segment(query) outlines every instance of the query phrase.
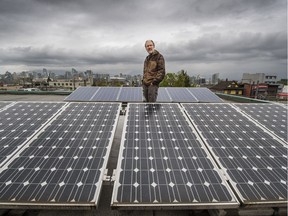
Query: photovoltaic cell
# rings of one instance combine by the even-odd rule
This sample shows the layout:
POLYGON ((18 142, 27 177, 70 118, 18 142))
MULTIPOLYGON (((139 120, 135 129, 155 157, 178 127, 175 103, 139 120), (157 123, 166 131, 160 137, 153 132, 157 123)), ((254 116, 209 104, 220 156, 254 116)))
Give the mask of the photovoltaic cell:
POLYGON ((187 88, 195 97, 199 102, 203 102, 220 103, 224 101, 216 95, 210 90, 207 88, 187 88))
POLYGON ((0 105, 0 112, 1 110, 2 109, 6 107, 6 106, 11 104, 13 102, 3 102, 5 101, 2 102, 1 100, 0 105))
POLYGON ((287 205, 287 146, 279 142, 270 134, 262 129, 255 123, 242 113, 238 111, 229 104, 182 104, 195 126, 222 168, 224 169, 232 184, 244 204, 265 204, 269 203, 275 205, 287 205))
POLYGON ((128 105, 122 139, 120 154, 118 163, 116 181, 114 185, 113 201, 112 205, 117 207, 126 206, 131 206, 135 207, 144 206, 149 206, 152 208, 156 206, 185 206, 203 208, 210 206, 224 205, 237 207, 238 204, 226 183, 219 174, 215 166, 201 142, 182 111, 178 104, 130 104, 128 105))
POLYGON ((171 88, 166 88, 166 89, 172 100, 171 102, 198 102, 198 101, 192 93, 186 88, 185 88, 169 87, 171 88))
POLYGON ((166 89, 168 88, 163 87, 159 87, 158 92, 157 100, 155 101, 160 102, 172 102, 172 99, 168 93, 166 89))
POLYGON ((120 104, 104 103, 70 103, 50 124, 45 127, 41 133, 27 145, 25 149, 15 156, 15 159, 8 163, 0 173, 0 204, 3 205, 35 205, 41 206, 62 204, 66 206, 96 206, 102 184, 102 180, 108 159, 120 109, 120 104))
POLYGON ((120 92, 120 87, 101 87, 97 92, 90 100, 91 101, 107 102, 118 101, 118 99, 120 92))
POLYGON ((140 87, 124 87, 120 89, 120 93, 119 97, 117 101, 122 102, 139 102, 143 100, 142 97, 143 93, 142 92, 142 88, 140 87))
POLYGON ((287 135, 287 110, 285 107, 275 104, 258 104, 252 103, 254 104, 234 104, 235 106, 239 108, 243 111, 248 115, 250 116, 260 124, 267 128, 282 139, 284 141, 287 143, 288 140, 287 135))
POLYGON ((63 100, 68 101, 90 101, 92 97, 96 94, 99 89, 99 87, 79 87, 74 91, 67 97, 63 100))
POLYGON ((2 163, 10 157, 17 150, 26 142, 30 139, 32 135, 36 133, 53 115, 58 112, 65 103, 60 103, 38 102, 18 102, 12 106, 7 109, 0 112, 0 166, 2 166, 2 163))

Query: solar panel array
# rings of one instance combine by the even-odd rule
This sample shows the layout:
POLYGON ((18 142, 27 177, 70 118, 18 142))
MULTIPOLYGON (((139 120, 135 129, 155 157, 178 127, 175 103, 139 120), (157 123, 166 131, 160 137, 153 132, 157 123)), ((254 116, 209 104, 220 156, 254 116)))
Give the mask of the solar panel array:
POLYGON ((129 204, 135 206, 163 206, 168 205, 195 206, 205 208, 208 206, 237 206, 238 204, 234 196, 228 186, 219 173, 213 161, 209 156, 198 136, 191 126, 178 104, 128 104, 128 109, 125 124, 117 170, 118 174, 114 188, 113 206, 120 206, 129 204))
POLYGON ((248 115, 250 116, 260 124, 267 128, 282 139, 282 140, 287 142, 288 141, 287 134, 287 109, 284 107, 280 105, 274 104, 235 104, 235 106, 239 108, 248 115))
MULTIPOLYGON (((274 207, 287 206, 287 163, 287 109, 283 106, 275 104, 264 104, 184 103, 180 104, 172 103, 129 103, 127 107, 112 199, 112 206, 117 207, 133 207, 213 208, 235 208, 239 205, 237 196, 243 205, 268 204, 274 207)), ((93 207, 98 203, 104 175, 122 103, 102 102, 92 102, 92 100, 107 100, 111 97, 120 101, 133 101, 142 96, 142 88, 112 88, 92 87, 80 87, 78 93, 70 95, 73 100, 89 99, 89 103, 81 102, 0 102, 0 206, 7 206, 62 206, 93 207)), ((190 94, 198 102, 199 96, 204 102, 205 96, 201 95, 207 89, 187 88, 159 88, 158 100, 177 101, 186 100, 190 94)), ((207 100, 213 101, 213 96, 207 100)))
POLYGON ((53 117, 65 103, 60 103, 38 102, 33 103, 31 102, 18 102, 12 106, 7 109, 0 112, 0 167, 8 159, 12 156, 15 151, 25 144, 31 137, 34 134, 44 125, 46 121, 53 117))
POLYGON ((183 104, 183 106, 199 132, 199 133, 219 163, 226 171, 227 175, 241 198, 244 204, 267 203, 282 203, 287 206, 287 147, 266 131, 250 120, 242 113, 238 111, 228 104, 212 104, 208 105, 194 104, 183 104))
MULTIPOLYGON (((67 98, 66 96, 65 101, 99 101, 103 102, 107 101, 112 102, 112 101, 121 102, 142 102, 143 100, 141 87, 81 87, 72 92, 67 98)), ((158 93, 157 102, 223 102, 222 100, 207 88, 188 88, 180 87, 176 88, 168 87, 159 87, 158 93)))
POLYGON ((94 206, 97 204, 102 183, 102 179, 105 171, 115 130, 120 108, 120 104, 86 103, 71 103, 59 114, 27 145, 0 171, 0 203, 11 205, 23 205, 36 204, 40 206, 61 204, 76 206, 86 205, 94 206))

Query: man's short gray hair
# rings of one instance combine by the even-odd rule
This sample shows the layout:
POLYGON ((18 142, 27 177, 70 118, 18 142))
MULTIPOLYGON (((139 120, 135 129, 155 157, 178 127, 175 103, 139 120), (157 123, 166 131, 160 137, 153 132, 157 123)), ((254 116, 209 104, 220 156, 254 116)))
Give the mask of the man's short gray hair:
POLYGON ((147 42, 152 42, 153 46, 155 47, 154 41, 152 40, 146 40, 144 46, 146 47, 147 42))

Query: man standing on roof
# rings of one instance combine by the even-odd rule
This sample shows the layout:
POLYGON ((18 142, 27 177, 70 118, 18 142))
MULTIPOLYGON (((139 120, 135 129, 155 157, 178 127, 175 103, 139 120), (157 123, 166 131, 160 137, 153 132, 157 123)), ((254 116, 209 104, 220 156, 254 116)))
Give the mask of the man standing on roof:
POLYGON ((143 79, 143 95, 146 103, 147 102, 156 102, 160 82, 164 79, 165 73, 165 61, 162 55, 155 49, 155 45, 153 41, 152 40, 148 40, 145 42, 145 46, 146 50, 149 54, 146 58, 144 62, 143 79))

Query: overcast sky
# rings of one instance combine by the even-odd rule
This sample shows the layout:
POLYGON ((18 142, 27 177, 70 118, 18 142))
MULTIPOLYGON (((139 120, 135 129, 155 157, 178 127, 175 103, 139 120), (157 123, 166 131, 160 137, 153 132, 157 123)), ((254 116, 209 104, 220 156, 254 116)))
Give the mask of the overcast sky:
POLYGON ((153 39, 157 50, 163 54, 166 62, 166 72, 176 72, 184 69, 190 75, 199 75, 208 78, 215 73, 219 73, 221 78, 242 79, 242 73, 256 73, 275 74, 282 78, 287 77, 287 0, 181 0, 177 1, 169 0, 146 1, 138 0, 0 0, 0 73, 11 72, 20 72, 24 70, 39 71, 45 68, 51 71, 71 71, 72 67, 80 71, 91 70, 95 73, 126 74, 142 74, 144 60, 147 54, 144 45, 145 39, 153 39))

